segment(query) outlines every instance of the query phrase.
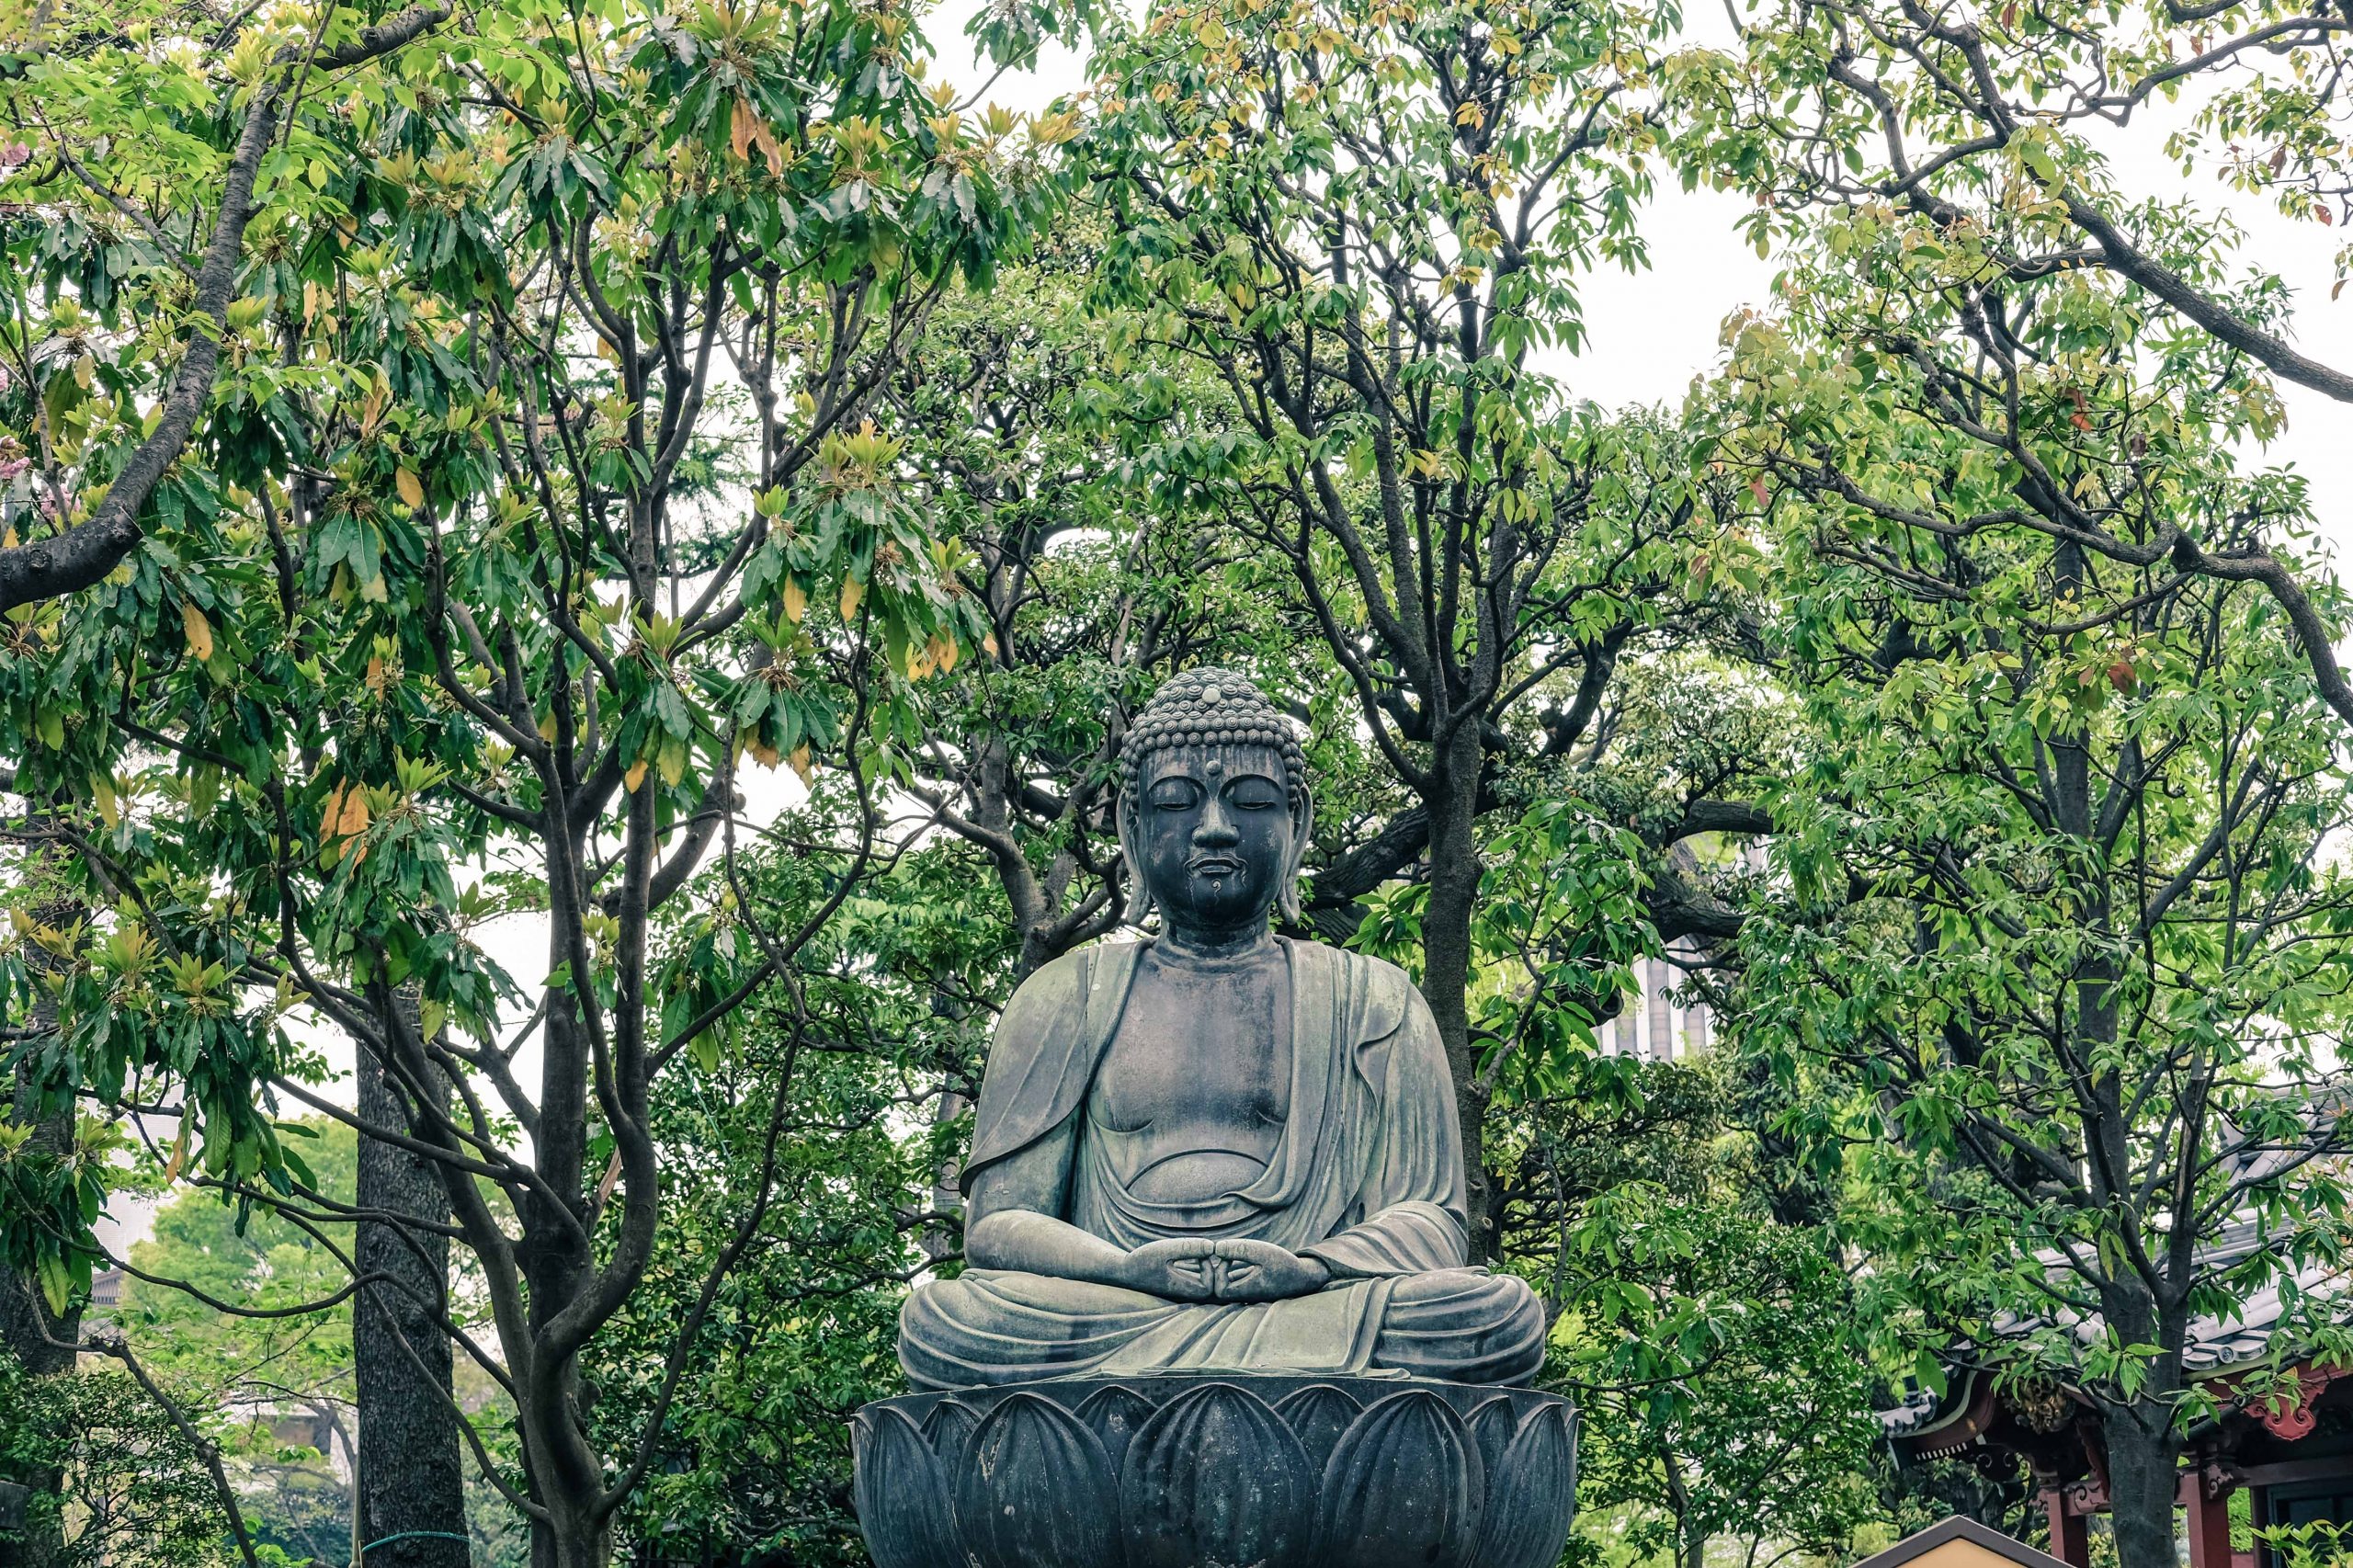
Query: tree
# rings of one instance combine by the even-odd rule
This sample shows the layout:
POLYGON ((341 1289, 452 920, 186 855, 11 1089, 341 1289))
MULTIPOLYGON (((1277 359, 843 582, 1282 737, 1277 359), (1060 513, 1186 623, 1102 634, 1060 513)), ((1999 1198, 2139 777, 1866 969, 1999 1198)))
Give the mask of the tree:
MULTIPOLYGON (((315 76, 361 71, 347 85, 364 94, 378 79, 372 68, 447 21, 450 7, 434 3, 374 16, 328 7, 309 37, 280 42, 247 31, 244 15, 224 20, 162 4, 35 8, 3 72, 11 131, 32 138, 47 165, 19 185, 74 193, 57 207, 38 199, 13 212, 16 246, 31 242, 84 264, 64 276, 43 279, 46 303, 64 278, 96 312, 109 316, 115 291, 133 270, 166 269, 172 276, 153 326, 170 335, 134 363, 117 362, 108 391, 129 403, 143 393, 158 405, 153 426, 124 433, 103 452, 108 483, 78 509, 51 467, 64 448, 84 438, 63 427, 80 400, 54 379, 64 369, 86 394, 96 362, 71 342, 38 368, 24 320, 8 347, 19 384, 51 381, 56 404, 26 433, 9 431, 0 472, 13 479, 40 455, 39 487, 51 520, 72 508, 76 515, 52 535, 0 547, 0 610, 76 593, 106 578, 145 538, 149 500, 206 418, 231 304, 239 301, 244 236, 269 204, 266 185, 281 197, 295 188, 272 145, 315 76), (222 59, 237 89, 216 116, 212 86, 178 61, 150 59, 135 43, 159 26, 200 29, 195 47, 222 59), (77 123, 72 114, 95 108, 101 118, 77 123), (110 145, 117 130, 132 132, 129 146, 110 145)), ((17 142, 8 166, 22 170, 34 148, 17 142)), ((20 278, 13 303, 21 314, 29 304, 20 278)))
POLYGON ((1849 1281, 1818 1231, 1779 1226, 1723 1173, 1707 1194, 1678 1200, 1636 1181, 1597 1196, 1574 1260, 1562 1377, 1577 1396, 1586 1438, 1580 1448, 1580 1505, 1603 1509, 1638 1505, 1647 1517, 1636 1537, 1665 1550, 1678 1568, 1704 1568, 1711 1543, 1731 1542, 1751 1568, 1805 1551, 1836 1557, 1879 1506, 1868 1472, 1881 1434, 1870 1412, 1877 1381, 1855 1326, 1849 1281))
POLYGON ((1841 230, 1869 258, 1818 278, 1786 322, 1744 324, 1733 347, 1730 433, 1714 453, 1773 494, 1769 537, 1788 575, 1768 638, 1804 710, 1803 766, 1771 800, 1779 892, 1755 904, 1743 928, 1738 1043, 1796 1099, 1782 1127, 1843 1183, 1844 1233, 1873 1260, 1871 1311, 2018 1378, 2050 1378, 2090 1403, 2105 1434, 2117 1546, 2128 1568, 2171 1562, 2176 1466, 2186 1431, 2215 1396, 2187 1379, 2181 1355, 2190 1322, 2276 1285, 2294 1301, 2297 1270, 2344 1247, 2339 1083, 2317 1053, 2343 1019, 2353 892, 2327 852, 2347 803, 2341 740, 2273 595, 2248 582, 2183 567, 2161 548, 2135 562, 2096 541, 2277 538, 2302 518, 2302 484, 2282 474, 2238 472, 2220 441, 2248 411, 2204 339, 2166 339, 2148 381, 2136 372, 2132 302, 2086 280, 1972 322, 1986 358, 1965 375, 1933 355, 1843 328, 1864 314, 1995 304, 1940 282, 1978 266, 1973 237, 1924 258, 1907 222, 1864 210, 1841 230), (2252 1222, 2268 1244, 2239 1262, 2211 1245, 2226 1227, 2252 1222))
POLYGON ((55 1471, 66 1476, 70 1511, 54 1494, 35 1493, 22 1531, 0 1530, 0 1545, 14 1557, 30 1537, 46 1561, 74 1568, 116 1563, 124 1568, 195 1568, 215 1561, 221 1522, 210 1481, 192 1447, 126 1374, 109 1371, 63 1377, 33 1375, 0 1362, 0 1471, 25 1473, 55 1471))
POLYGON ((1318 894, 1349 902, 1418 863, 1419 977, 1449 1057, 1466 1150, 1473 1251, 1492 1258, 1500 1239, 1484 1144, 1486 1039, 1472 1023, 1473 914, 1480 892, 1480 816, 1497 801, 1491 776, 1509 761, 1562 756, 1581 746, 1623 650, 1687 616, 1694 484, 1671 439, 1572 405, 1530 356, 1578 344, 1575 277, 1597 258, 1638 259, 1633 215, 1658 134, 1648 52, 1662 18, 1639 6, 1344 4, 1161 6, 1100 51, 1096 119, 1086 142, 1115 222, 1098 293, 1134 324, 1120 334, 1202 367, 1227 397, 1222 429, 1176 432, 1138 459, 1169 493, 1198 497, 1288 581, 1288 596, 1410 808, 1318 880, 1318 894))
MULTIPOLYGON (((70 1301, 61 1311, 40 1289, 35 1274, 0 1261, 0 1361, 30 1377, 59 1377, 74 1369, 74 1346, 80 1336, 80 1313, 70 1301)), ((83 1162, 71 1107, 43 1114, 21 1070, 7 1074, 6 1098, 0 1101, 0 1146, 39 1160, 51 1173, 45 1186, 62 1179, 79 1185, 88 1168, 83 1162)), ((55 1561, 65 1550, 59 1516, 51 1505, 61 1497, 67 1472, 63 1465, 25 1473, 19 1482, 44 1500, 33 1512, 32 1529, 24 1539, 22 1554, 31 1568, 55 1561)), ((46 855, 31 855, 24 858, 19 875, 36 901, 43 898, 54 873, 46 855)), ((0 520, 11 510, 0 502, 0 520)))
MULTIPOLYGON (((936 1173, 967 1135, 967 1119, 937 1116, 944 1085, 975 1079, 995 1003, 1005 995, 1018 949, 999 893, 976 850, 938 837, 896 857, 888 874, 868 879, 795 977, 806 1019, 777 997, 746 1007, 715 1073, 673 1083, 654 1107, 665 1147, 679 1151, 654 1267, 590 1364, 595 1419, 619 1436, 638 1430, 660 1392, 657 1371, 676 1315, 691 1306, 709 1249, 722 1243, 753 1191, 779 1081, 788 1082, 776 1199, 716 1302, 646 1483, 628 1510, 634 1538, 674 1558, 708 1551, 723 1562, 865 1562, 850 1506, 849 1413, 899 1388, 896 1320, 905 1284, 933 1262, 924 1242, 954 1228, 931 1200, 936 1173)), ((672 925, 665 940, 681 945, 744 939, 732 901, 761 907, 779 922, 824 901, 847 862, 845 800, 823 793, 805 809, 787 814, 736 866, 725 896, 704 903, 672 925)))
MULTIPOLYGON (((35 922, 28 941, 63 959, 55 1022, 17 1047, 45 1110, 84 1097, 117 1119, 159 1104, 179 1113, 168 1170, 316 1230, 369 1221, 463 1247, 490 1305, 496 1353, 392 1271, 347 1264, 349 1289, 404 1290, 514 1401, 521 1485, 475 1440, 478 1460, 532 1521, 541 1563, 601 1562, 610 1521, 642 1479, 712 1298, 756 1231, 763 1193, 675 1330, 649 1426, 616 1455, 594 1446, 579 1359, 645 1276, 663 1205, 649 1097, 661 1074, 710 1071, 715 1028, 779 974, 853 890, 866 854, 800 931, 768 931, 685 981, 659 971, 651 922, 726 832, 741 758, 840 767, 865 800, 913 736, 918 681, 985 634, 954 588, 957 548, 892 491, 894 440, 870 423, 877 392, 942 297, 989 274, 1052 199, 1053 121, 971 127, 912 74, 922 45, 903 11, 847 2, 788 14, 707 10, 681 19, 623 2, 576 17, 506 8, 411 49, 364 93, 290 93, 276 147, 246 121, 268 206, 245 229, 247 294, 227 309, 222 377, 202 379, 191 456, 153 485, 135 548, 80 602, 24 607, 0 672, 0 739, 26 791, 88 799, 50 829, 77 879, 77 918, 35 922), (290 1102, 433 1165, 453 1218, 360 1211, 323 1193, 272 1114, 290 1102), (367 1120, 335 1104, 280 1021, 299 1007, 345 1031, 392 1086, 403 1126, 367 1120), (545 914, 550 954, 525 994, 468 939, 475 922, 520 907, 545 914), (754 497, 703 489, 733 459, 754 497), (541 1071, 530 1092, 517 1074, 528 1041, 541 1071)), ((178 349, 153 324, 185 308, 158 240, 221 204, 215 109, 251 63, 325 52, 358 17, 335 11, 316 37, 291 17, 225 51, 153 51, 110 33, 9 98, 37 149, 13 183, 42 222, 14 232, 6 423, 66 539, 143 462, 139 399, 178 349)), ((10 1233, 14 1261, 46 1270, 56 1305, 85 1286, 97 1251, 60 1162, 26 1156, 18 1188, 42 1199, 10 1233)), ((21 963, 10 975, 19 1021, 39 988, 21 963)))
MULTIPOLYGON (((121 1301, 93 1316, 94 1343, 120 1343, 149 1384, 147 1418, 165 1431, 186 1423, 180 1442, 198 1450, 219 1479, 205 1508, 217 1554, 226 1498, 239 1505, 238 1530, 260 1551, 275 1549, 303 1559, 329 1552, 343 1562, 352 1547, 350 1492, 328 1462, 335 1449, 352 1458, 351 1320, 347 1301, 313 1311, 313 1303, 347 1282, 338 1259, 296 1226, 265 1210, 242 1212, 216 1194, 189 1192, 160 1207, 152 1236, 131 1247, 121 1301)), ((311 1123, 288 1128, 314 1145, 312 1167, 325 1189, 348 1201, 355 1144, 348 1131, 311 1123)))
POLYGON ((1086 312, 1087 281, 1104 257, 1100 213, 1071 215, 997 292, 951 302, 887 389, 896 424, 915 434, 903 456, 927 506, 955 521, 972 553, 959 578, 987 622, 988 638, 933 710, 917 786, 943 826, 986 855, 1020 940, 1016 978, 1116 927, 1124 913, 1113 810, 1113 763, 1127 715, 1175 670, 1245 650, 1262 656, 1281 646, 1280 632, 1227 577, 1238 551, 1140 481, 1124 460, 1141 426, 1198 427, 1222 412, 1215 393, 1164 359, 1105 361, 1102 325, 1086 312))
MULTIPOLYGON (((2187 201, 2130 199, 2110 178, 2098 137, 2120 128, 2134 134, 2165 106, 2188 100, 2189 128, 2165 134, 2165 158, 2211 168, 2237 192, 2271 199, 2285 215, 2326 222, 2353 213, 2346 103, 2336 63, 2348 23, 2335 8, 2270 0, 2152 0, 2121 6, 2049 0, 1962 15, 1904 0, 1779 0, 1748 12, 1745 53, 1723 79, 1699 70, 1682 138, 1688 176, 1753 188, 1760 206, 1748 223, 1761 249, 1778 233, 1795 242, 1797 291, 1820 267, 1875 269, 1900 244, 1916 289, 1859 336, 1936 368, 1958 396, 1982 363, 2009 364, 2053 315, 2151 347, 2180 370, 2194 359, 2224 372, 2259 433, 2279 422, 2273 379, 2353 403, 2353 376, 2292 347, 2289 291, 2270 271, 2233 272, 2237 226, 2187 201)), ((1978 421, 1955 410, 1955 420, 2017 464, 2006 494, 1986 503, 2121 570, 2257 584, 2271 597, 2321 698, 2353 724, 2353 690, 2335 653, 2332 589, 2288 540, 2211 528, 2205 518, 2172 517, 2143 532, 2120 527, 2050 483, 2051 440, 1992 412, 1978 421)), ((1812 452, 1817 490, 1861 483, 1843 453, 1812 452)), ((2168 454, 2159 442, 2146 466, 2161 469, 2168 454)))

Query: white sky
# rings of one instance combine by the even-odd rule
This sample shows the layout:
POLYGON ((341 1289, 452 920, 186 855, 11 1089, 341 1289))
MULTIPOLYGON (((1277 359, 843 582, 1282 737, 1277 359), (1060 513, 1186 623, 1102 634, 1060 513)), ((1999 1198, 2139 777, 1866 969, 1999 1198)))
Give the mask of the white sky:
MULTIPOLYGON (((1585 349, 1551 366, 1573 394, 1609 407, 1681 402, 1693 381, 1718 364, 1720 325, 1733 310, 1769 304, 1778 263, 1760 259, 1732 226, 1745 208, 1739 198, 1710 192, 1684 193, 1668 176, 1642 219, 1653 265, 1635 275, 1604 267, 1584 283, 1585 349)), ((2294 291, 2298 347, 2325 363, 2353 365, 2353 290, 2342 304, 2330 301, 2337 233, 2314 222, 2294 222, 2205 178, 2185 179, 2161 151, 2167 129, 2188 117, 2176 108, 2171 121, 2153 116, 2106 140, 2118 183, 2131 196, 2182 197, 2232 213, 2248 236, 2241 254, 2279 273, 2294 291)), ((2296 468, 2310 478, 2321 531, 2341 556, 2353 555, 2353 521, 2335 500, 2353 485, 2353 412, 2317 394, 2286 386, 2287 428, 2268 451, 2248 454, 2249 460, 2296 468)), ((1052 46, 1033 73, 1003 74, 985 97, 1016 110, 1035 111, 1086 85, 1082 56, 1052 46)), ((948 0, 926 18, 936 53, 931 74, 972 91, 989 76, 973 63, 963 28, 979 7, 974 0, 948 0)), ((487 951, 529 990, 548 971, 545 921, 518 915, 475 933, 487 951)), ((800 796, 790 773, 750 768, 744 781, 752 821, 767 822, 800 796)), ((119 1249, 150 1229, 146 1209, 118 1198, 119 1223, 101 1225, 101 1236, 119 1249)), ((1729 39, 1729 26, 1715 8, 1702 6, 1690 40, 1721 46, 1729 39)), ((320 1029, 311 1037, 347 1074, 351 1046, 335 1030, 320 1029)), ((526 1088, 537 1085, 536 1051, 527 1051, 517 1065, 526 1088)), ((347 1074, 337 1096, 349 1103, 347 1074)))

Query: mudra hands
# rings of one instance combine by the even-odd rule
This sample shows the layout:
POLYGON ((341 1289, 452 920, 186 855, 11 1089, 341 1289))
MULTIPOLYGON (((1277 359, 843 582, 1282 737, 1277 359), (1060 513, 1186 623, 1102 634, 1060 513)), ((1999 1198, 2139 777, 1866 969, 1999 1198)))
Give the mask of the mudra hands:
POLYGON ((1319 1260, 1302 1256, 1274 1244, 1255 1240, 1171 1239, 1148 1244, 1127 1253, 1118 1282, 1131 1289, 1174 1301, 1242 1302, 1276 1301, 1313 1293, 1331 1281, 1331 1270, 1319 1260))

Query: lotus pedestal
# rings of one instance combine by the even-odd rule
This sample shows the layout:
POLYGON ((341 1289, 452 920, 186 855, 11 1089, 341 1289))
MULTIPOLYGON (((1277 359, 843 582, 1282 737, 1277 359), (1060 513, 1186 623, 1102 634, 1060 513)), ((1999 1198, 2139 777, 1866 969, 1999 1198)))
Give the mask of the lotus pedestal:
POLYGON ((1564 1400, 1539 1392, 1404 1379, 1176 1375, 1069 1380, 877 1401, 854 1416, 857 1512, 877 1568, 1552 1568, 1562 1551, 1574 1505, 1574 1415, 1564 1400))

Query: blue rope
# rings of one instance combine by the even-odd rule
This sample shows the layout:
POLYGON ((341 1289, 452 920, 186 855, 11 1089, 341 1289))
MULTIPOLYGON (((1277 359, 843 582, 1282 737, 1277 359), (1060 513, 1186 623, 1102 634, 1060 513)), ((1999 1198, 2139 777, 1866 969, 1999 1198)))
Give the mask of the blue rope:
POLYGON ((452 1540, 471 1544, 470 1537, 453 1532, 435 1530, 411 1530, 395 1533, 369 1543, 361 1548, 358 1555, 363 1560, 368 1552, 378 1547, 406 1539, 425 1538, 452 1540))

